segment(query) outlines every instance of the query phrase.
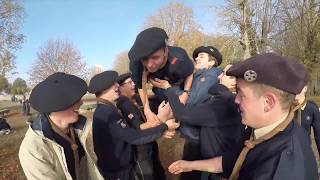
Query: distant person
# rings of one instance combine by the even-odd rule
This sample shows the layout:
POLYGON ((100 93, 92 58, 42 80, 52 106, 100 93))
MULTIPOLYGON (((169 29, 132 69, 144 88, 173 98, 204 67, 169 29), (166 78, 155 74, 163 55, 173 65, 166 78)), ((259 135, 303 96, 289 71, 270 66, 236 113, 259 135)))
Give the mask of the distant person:
POLYGON ((0 135, 5 135, 10 133, 11 132, 11 128, 9 124, 7 122, 5 118, 0 118, 0 135))
POLYGON ((310 138, 309 137, 309 142, 311 145, 311 127, 313 130, 313 134, 318 151, 319 155, 320 153, 320 114, 319 109, 317 105, 314 101, 310 100, 307 99, 308 85, 310 78, 309 74, 306 74, 305 81, 305 85, 301 92, 296 97, 296 99, 301 106, 301 107, 296 113, 296 120, 299 125, 306 130, 306 131, 310 138))
POLYGON ((87 85, 85 81, 76 76, 59 72, 51 75, 35 86, 30 96, 30 102, 33 108, 39 112, 39 114, 29 127, 21 144, 19 152, 19 159, 23 170, 28 180, 32 180, 36 179, 41 180, 99 180, 103 179, 96 166, 94 160, 93 153, 87 143, 92 128, 92 121, 79 114, 79 109, 82 104, 81 98, 87 91, 87 85))
POLYGON ((25 115, 28 116, 30 115, 30 104, 29 99, 26 99, 25 102, 25 115))

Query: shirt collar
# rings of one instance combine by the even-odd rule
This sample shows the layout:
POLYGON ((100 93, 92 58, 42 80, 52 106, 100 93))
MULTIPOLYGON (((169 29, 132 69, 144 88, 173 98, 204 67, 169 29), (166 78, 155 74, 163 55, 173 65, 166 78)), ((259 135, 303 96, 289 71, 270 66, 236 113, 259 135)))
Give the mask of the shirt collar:
POLYGON ((265 135, 270 132, 285 120, 288 115, 288 112, 287 114, 277 121, 270 125, 260 128, 254 130, 254 135, 255 139, 257 139, 265 135))

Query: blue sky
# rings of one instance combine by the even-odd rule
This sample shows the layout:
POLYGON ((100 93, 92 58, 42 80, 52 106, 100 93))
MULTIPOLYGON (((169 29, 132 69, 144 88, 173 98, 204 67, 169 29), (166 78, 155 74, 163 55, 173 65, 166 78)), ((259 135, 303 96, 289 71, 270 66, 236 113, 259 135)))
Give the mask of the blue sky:
MULTIPOLYGON (((25 9, 26 15, 20 31, 26 36, 21 49, 17 52, 16 67, 17 74, 11 77, 11 80, 17 77, 21 77, 27 80, 29 75, 27 73, 35 59, 40 47, 44 45, 47 40, 52 39, 67 39, 76 47, 89 67, 99 64, 102 65, 104 70, 113 68, 113 62, 117 54, 130 48, 136 36, 142 29, 146 18, 151 15, 159 8, 166 5, 171 1, 165 0, 107 0, 93 0, 89 1, 81 0, 23 0, 23 5, 25 9)), ((217 24, 216 17, 212 10, 208 10, 208 6, 217 6, 221 4, 223 0, 186 0, 182 2, 188 6, 193 8, 196 21, 203 27, 203 31, 207 33, 213 33, 217 28, 217 24)))

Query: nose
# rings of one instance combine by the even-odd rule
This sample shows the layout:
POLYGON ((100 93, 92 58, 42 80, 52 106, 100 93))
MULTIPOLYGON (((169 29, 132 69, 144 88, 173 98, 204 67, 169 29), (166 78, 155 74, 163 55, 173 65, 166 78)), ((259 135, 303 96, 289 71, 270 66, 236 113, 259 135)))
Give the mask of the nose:
POLYGON ((195 59, 196 63, 199 59, 199 56, 198 55, 195 59))
POLYGON ((235 103, 238 104, 240 104, 240 97, 237 93, 235 100, 235 103))

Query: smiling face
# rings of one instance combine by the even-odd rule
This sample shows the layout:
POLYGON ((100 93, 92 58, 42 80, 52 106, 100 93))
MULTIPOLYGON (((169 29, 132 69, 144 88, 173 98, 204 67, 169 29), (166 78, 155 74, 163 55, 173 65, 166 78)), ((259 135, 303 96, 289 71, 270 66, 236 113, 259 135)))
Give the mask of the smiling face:
POLYGON ((149 56, 149 57, 142 59, 142 63, 143 65, 148 71, 149 72, 153 73, 159 70, 163 65, 166 61, 168 50, 166 46, 165 48, 161 48, 149 56))
POLYGON ((199 55, 195 58, 195 67, 197 70, 202 69, 207 69, 215 65, 215 62, 209 54, 204 52, 201 52, 197 54, 199 55))
POLYGON ((126 79, 119 87, 119 90, 120 94, 126 96, 130 98, 135 95, 135 84, 131 78, 126 79))
POLYGON ((264 124, 263 120, 264 112, 264 100, 262 96, 259 97, 254 91, 253 85, 241 79, 237 79, 237 94, 235 100, 235 101, 239 106, 241 113, 242 119, 242 123, 249 126, 253 128, 259 128, 264 124))

